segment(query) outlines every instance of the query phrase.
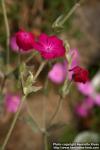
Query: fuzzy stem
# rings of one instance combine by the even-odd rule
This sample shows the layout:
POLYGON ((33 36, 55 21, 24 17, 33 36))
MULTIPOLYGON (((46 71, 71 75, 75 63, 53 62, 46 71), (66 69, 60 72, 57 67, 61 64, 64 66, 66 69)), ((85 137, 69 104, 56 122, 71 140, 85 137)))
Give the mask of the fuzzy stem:
POLYGON ((71 9, 67 15, 63 16, 64 15, 59 16, 53 24, 52 26, 53 28, 58 27, 63 27, 63 25, 70 17, 80 5, 84 0, 81 0, 75 4, 71 9))
MULTIPOLYGON (((65 97, 67 95, 72 84, 72 81, 67 85, 66 90, 66 95, 63 93, 62 96, 59 97, 58 105, 57 105, 56 109, 51 117, 51 120, 50 118, 48 125, 50 126, 48 128, 51 126, 52 122, 53 121, 60 110, 62 106, 62 103, 65 97), (63 96, 63 94, 64 94, 64 95, 63 96)), ((66 82, 68 80, 65 80, 65 84, 66 82)))
POLYGON ((48 150, 48 142, 47 133, 45 133, 43 134, 44 138, 44 150, 48 150))
POLYGON ((41 64, 34 77, 34 81, 35 81, 44 67, 47 62, 48 61, 43 61, 41 64))
POLYGON ((60 95, 56 109, 50 119, 48 124, 51 125, 53 120, 54 120, 57 114, 60 110, 60 109, 62 105, 63 99, 60 95))
POLYGON ((34 117, 28 104, 29 103, 25 103, 27 104, 27 112, 28 114, 32 119, 35 124, 41 133, 42 131, 42 130, 34 117))
MULTIPOLYGON (((9 54, 10 56, 9 51, 9 41, 10 33, 8 21, 6 8, 5 4, 5 0, 1 0, 2 7, 4 19, 5 26, 6 32, 6 51, 7 49, 6 60, 7 66, 8 66, 10 59, 10 58, 9 54)), ((7 67, 7 69, 8 69, 8 68, 7 67)))
POLYGON ((80 5, 79 3, 76 3, 69 12, 59 24, 60 24, 61 27, 69 18, 73 13, 80 5))
POLYGON ((26 98, 26 96, 23 96, 21 103, 18 109, 17 113, 16 113, 10 128, 7 134, 3 144, 1 148, 1 150, 5 150, 6 146, 11 135, 14 128, 19 115, 23 105, 26 98))

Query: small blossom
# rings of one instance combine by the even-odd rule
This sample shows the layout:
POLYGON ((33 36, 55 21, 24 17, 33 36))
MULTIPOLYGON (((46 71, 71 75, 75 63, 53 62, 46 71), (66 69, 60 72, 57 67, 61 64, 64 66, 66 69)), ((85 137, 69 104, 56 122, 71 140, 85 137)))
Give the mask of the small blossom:
POLYGON ((72 79, 76 82, 86 83, 89 79, 88 75, 89 77, 89 73, 88 70, 85 69, 78 66, 77 66, 73 68, 68 71, 72 71, 72 79))
POLYGON ((84 84, 80 83, 77 83, 78 90, 83 94, 87 96, 92 96, 92 95, 95 91, 91 83, 91 82, 88 81, 88 82, 84 84))
POLYGON ((51 59, 61 57, 65 55, 65 48, 64 48, 62 40, 61 40, 55 36, 49 36, 45 34, 41 34, 38 39, 38 40, 35 44, 34 48, 40 52, 43 58, 47 59, 51 59))
POLYGON ((65 62, 61 63, 56 63, 49 72, 48 74, 48 78, 53 82, 57 84, 63 83, 66 77, 67 70, 66 66, 67 67, 65 62))
POLYGON ((19 50, 19 48, 16 42, 16 36, 15 35, 11 37, 10 41, 10 45, 11 49, 15 52, 18 52, 19 50))
POLYGON ((85 101, 84 99, 82 103, 77 105, 75 111, 78 116, 83 117, 87 117, 90 113, 94 105, 95 104, 93 99, 91 98, 86 98, 85 101))
POLYGON ((18 108, 20 104, 20 97, 18 95, 8 94, 5 96, 5 106, 7 111, 9 112, 13 112, 13 113, 17 112, 18 108))
POLYGON ((19 51, 21 49, 26 52, 27 51, 29 51, 34 48, 34 35, 30 32, 28 32, 21 30, 17 32, 16 35, 16 42, 19 48, 19 51))

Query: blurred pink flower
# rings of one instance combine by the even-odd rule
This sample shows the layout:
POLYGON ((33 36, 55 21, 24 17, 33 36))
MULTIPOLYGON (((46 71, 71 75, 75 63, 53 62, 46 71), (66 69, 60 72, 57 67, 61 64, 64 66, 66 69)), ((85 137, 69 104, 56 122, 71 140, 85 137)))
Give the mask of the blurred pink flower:
POLYGON ((49 72, 48 74, 48 78, 53 82, 57 84, 63 83, 66 78, 67 71, 67 67, 66 62, 62 62, 64 63, 56 63, 49 72))
POLYGON ((16 36, 15 35, 11 37, 10 41, 10 45, 11 49, 15 52, 18 52, 19 50, 19 48, 16 42, 16 36))
POLYGON ((43 34, 40 35, 37 42, 35 44, 34 48, 40 52, 43 58, 47 59, 51 59, 61 57, 65 55, 65 49, 63 45, 63 41, 58 38, 59 37, 53 36, 49 36, 43 33, 43 34))
POLYGON ((99 106, 100 106, 100 94, 97 94, 96 92, 95 99, 94 100, 96 105, 99 106))
POLYGON ((87 117, 90 113, 92 109, 95 104, 93 99, 91 98, 87 98, 85 99, 84 99, 82 103, 77 105, 75 111, 78 116, 83 117, 87 117))
POLYGON ((78 90, 83 94, 89 96, 91 96, 94 92, 95 91, 91 83, 91 82, 88 81, 88 82, 84 84, 80 83, 77 83, 78 90))
POLYGON ((31 32, 27 32, 23 30, 21 30, 17 32, 16 35, 16 42, 19 48, 20 51, 20 49, 24 51, 24 52, 28 52, 34 48, 34 39, 35 41, 34 37, 35 38, 33 34, 31 32))
POLYGON ((76 114, 81 117, 87 117, 89 113, 87 109, 84 105, 80 104, 82 105, 77 105, 76 109, 75 110, 76 114))
POLYGON ((9 112, 13 112, 13 113, 17 112, 18 108, 20 104, 20 97, 18 95, 8 94, 5 96, 5 106, 7 111, 9 112))

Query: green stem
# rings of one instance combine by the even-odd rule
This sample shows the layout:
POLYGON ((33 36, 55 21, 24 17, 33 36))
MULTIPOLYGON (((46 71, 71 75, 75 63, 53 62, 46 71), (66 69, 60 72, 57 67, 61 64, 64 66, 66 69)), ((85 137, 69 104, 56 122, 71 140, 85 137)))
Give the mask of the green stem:
POLYGON ((27 102, 27 112, 28 114, 32 119, 35 124, 38 128, 41 133, 42 131, 42 130, 34 117, 28 104, 27 102))
MULTIPOLYGON (((67 79, 65 80, 65 83, 67 83, 67 85, 66 88, 64 89, 64 91, 61 91, 65 93, 62 93, 62 96, 61 95, 58 102, 58 104, 54 113, 53 113, 53 115, 51 116, 51 119, 49 120, 49 123, 48 123, 49 126, 48 128, 48 130, 52 123, 52 122, 53 121, 60 110, 62 106, 62 103, 65 97, 68 93, 71 86, 72 85, 72 81, 71 80, 69 84, 67 83, 67 79), (66 94, 65 94, 66 91, 66 94), (67 90, 65 91, 65 90, 67 90), (64 95, 63 95, 64 94, 64 95)), ((65 84, 64 87, 65 87, 65 84)))
POLYGON ((47 133, 43 133, 44 139, 43 137, 44 141, 44 150, 48 150, 48 142, 47 133))
POLYGON ((44 67, 47 62, 48 61, 43 61, 41 64, 34 77, 34 81, 35 81, 44 67))
POLYGON ((60 95, 56 109, 50 119, 48 125, 51 125, 57 114, 60 110, 60 109, 62 105, 63 99, 60 95))
MULTIPOLYGON (((6 48, 7 52, 6 59, 7 66, 8 66, 10 60, 9 51, 9 41, 10 33, 8 21, 6 9, 5 4, 5 0, 1 0, 2 8, 3 12, 4 20, 6 31, 6 48)), ((9 68, 7 68, 7 69, 8 69, 9 68)))
POLYGON ((80 5, 79 3, 76 3, 69 12, 63 19, 59 24, 60 24, 61 27, 69 18, 73 13, 80 5))
POLYGON ((75 4, 71 9, 67 15, 63 16, 64 15, 59 16, 53 24, 52 26, 53 28, 58 27, 62 27, 63 25, 70 17, 80 5, 84 0, 81 0, 75 4))
POLYGON ((1 148, 1 150, 5 150, 6 146, 11 135, 14 128, 19 115, 22 107, 26 98, 26 96, 23 96, 21 103, 18 109, 17 113, 16 113, 10 128, 7 134, 3 144, 1 148))
POLYGON ((26 59, 25 63, 27 64, 32 58, 38 54, 38 52, 33 52, 35 53, 31 54, 31 56, 26 59))

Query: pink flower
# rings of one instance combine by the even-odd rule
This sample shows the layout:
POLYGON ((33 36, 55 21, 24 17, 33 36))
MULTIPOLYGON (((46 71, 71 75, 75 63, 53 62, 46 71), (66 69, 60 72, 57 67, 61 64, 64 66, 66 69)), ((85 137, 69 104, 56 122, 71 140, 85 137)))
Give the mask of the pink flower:
POLYGON ((17 112, 18 108, 20 104, 20 97, 18 95, 8 94, 5 96, 5 106, 7 111, 9 112, 13 112, 13 113, 17 112))
POLYGON ((100 94, 96 94, 95 97, 94 101, 97 106, 100 106, 100 94))
POLYGON ((77 105, 75 110, 77 115, 81 117, 87 117, 90 113, 94 105, 95 104, 93 99, 91 98, 86 98, 85 101, 84 99, 82 103, 77 105))
POLYGON ((18 52, 19 50, 19 48, 16 42, 16 36, 12 36, 10 40, 10 45, 11 49, 15 52, 18 52))
POLYGON ((67 69, 66 62, 62 62, 64 63, 56 63, 49 72, 48 74, 48 78, 53 82, 57 84, 63 83, 66 78, 67 69))
POLYGON ((49 36, 45 34, 41 34, 38 39, 38 40, 35 44, 34 48, 40 52, 43 58, 47 59, 51 59, 61 57, 65 55, 65 48, 64 48, 62 40, 61 40, 55 36, 49 36))
POLYGON ((28 32, 21 30, 17 32, 16 35, 16 42, 19 48, 20 51, 20 49, 23 50, 25 52, 29 52, 30 50, 34 48, 34 35, 30 32, 28 32))
POLYGON ((81 83, 77 83, 78 90, 83 94, 89 96, 91 96, 94 92, 95 91, 91 83, 92 82, 88 82, 84 84, 81 83))
POLYGON ((88 70, 85 69, 79 66, 77 66, 73 68, 68 71, 72 71, 72 79, 76 82, 86 83, 89 79, 89 74, 88 70))
POLYGON ((88 112, 86 107, 83 106, 85 105, 78 105, 76 108, 76 114, 81 117, 87 117, 88 116, 88 112))

